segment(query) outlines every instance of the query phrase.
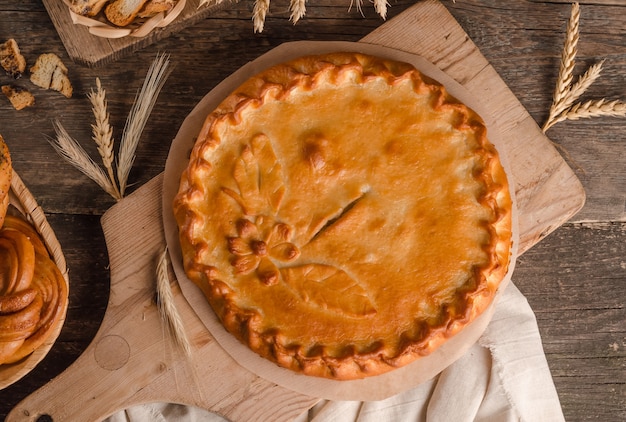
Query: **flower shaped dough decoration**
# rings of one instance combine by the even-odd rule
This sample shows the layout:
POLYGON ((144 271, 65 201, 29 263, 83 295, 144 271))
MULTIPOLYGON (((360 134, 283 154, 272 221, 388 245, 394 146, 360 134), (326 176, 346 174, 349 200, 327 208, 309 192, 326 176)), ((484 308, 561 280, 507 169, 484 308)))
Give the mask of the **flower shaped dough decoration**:
POLYGON ((234 166, 233 175, 239 192, 222 186, 222 191, 236 201, 242 211, 242 216, 236 223, 237 236, 225 238, 227 250, 232 254, 231 261, 235 274, 250 274, 254 272, 260 282, 270 287, 282 282, 289 287, 303 300, 315 306, 320 307, 352 317, 362 317, 376 313, 375 308, 362 286, 343 270, 326 264, 312 263, 294 265, 301 254, 300 249, 292 241, 294 233, 291 225, 280 221, 279 214, 281 204, 285 194, 282 167, 277 159, 270 140, 266 135, 261 134, 253 137, 250 144, 244 146, 241 153, 234 166))
POLYGON ((235 256, 231 261, 236 273, 247 274, 255 270, 260 281, 267 285, 276 284, 280 278, 279 270, 272 260, 291 262, 298 258, 300 254, 299 248, 290 242, 292 234, 291 228, 283 223, 277 223, 271 218, 264 216, 257 216, 254 223, 248 219, 244 218, 236 222, 238 237, 228 237, 228 251, 235 256))

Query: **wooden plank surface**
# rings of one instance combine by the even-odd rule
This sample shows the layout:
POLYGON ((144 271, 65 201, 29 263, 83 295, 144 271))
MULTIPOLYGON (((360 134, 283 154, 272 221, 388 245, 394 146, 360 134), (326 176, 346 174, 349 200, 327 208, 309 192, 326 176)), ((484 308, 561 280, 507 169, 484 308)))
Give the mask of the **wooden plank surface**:
MULTIPOLYGON (((104 215, 103 226, 111 263, 111 299, 100 330, 94 341, 77 362, 57 378, 19 404, 9 416, 8 421, 28 420, 22 415, 47 414, 57 421, 70 421, 80 416, 96 421, 115 411, 147 400, 181 402, 216 411, 233 420, 265 420, 257 414, 274 413, 274 420, 290 420, 312 406, 317 400, 285 389, 255 376, 235 363, 214 341, 181 296, 177 302, 185 312, 184 320, 192 338, 206 338, 192 342, 194 350, 192 362, 173 354, 162 353, 172 345, 162 337, 156 307, 149 302, 154 293, 153 284, 156 257, 165 247, 160 220, 160 184, 153 179, 131 197, 122 201, 104 215), (66 406, 72 397, 77 402, 91 402, 87 411, 80 405, 66 406), (230 375, 218 385, 205 381, 219 377, 225 372, 230 375), (114 388, 126 380, 132 380, 132 387, 121 389, 114 388), (107 358, 104 364, 98 358, 99 350, 107 358), (291 394, 290 405, 282 411, 284 403, 291 394), (248 388, 250 384, 260 385, 258 390, 248 388), (167 369, 155 371, 155 364, 167 369)), ((434 0, 418 3, 364 38, 362 42, 388 46, 419 54, 431 60, 473 93, 489 92, 493 100, 482 104, 486 113, 503 110, 494 120, 493 132, 500 132, 502 152, 511 164, 512 176, 515 181, 520 224, 520 250, 527 249, 570 218, 584 204, 584 193, 578 180, 555 149, 442 4, 434 0), (533 146, 530 150, 515 148, 520 139, 533 146), (422 25, 410 25, 417 19, 421 19, 422 25), (549 193, 550 201, 539 199, 549 193)))
MULTIPOLYGON (((579 0, 578 3, 582 5, 606 5, 625 6, 623 0, 579 0)), ((549 2, 556 3, 571 4, 574 3, 570 0, 549 0, 549 2)), ((537 3, 546 3, 546 1, 538 0, 529 0, 537 3)))
MULTIPOLYGON (((325 0, 307 3, 307 17, 296 25, 288 21, 289 14, 284 2, 273 1, 264 34, 253 34, 251 27, 251 2, 243 2, 108 65, 93 69, 72 64, 43 4, 35 0, 12 1, 0 0, 0 38, 16 37, 30 64, 42 52, 55 52, 67 62, 76 94, 70 101, 56 93, 39 90, 23 79, 13 82, 32 89, 38 104, 33 108, 16 112, 0 97, 0 131, 9 144, 17 171, 41 204, 65 251, 72 281, 69 315, 59 340, 39 367, 20 382, 0 392, 0 420, 21 400, 67 368, 90 344, 100 325, 109 295, 109 259, 99 218, 115 201, 55 155, 44 138, 53 134, 50 119, 59 118, 70 132, 90 150, 90 107, 85 97, 99 76, 106 90, 117 141, 135 93, 152 58, 160 51, 170 52, 177 69, 168 81, 144 132, 131 176, 132 191, 162 172, 169 145, 185 115, 215 84, 243 64, 286 40, 359 40, 384 23, 365 2, 363 18, 354 7, 348 11, 348 2, 325 0)), ((569 152, 569 162, 585 187, 588 199, 582 211, 523 255, 518 263, 514 280, 535 310, 562 407, 567 421, 626 420, 626 370, 625 322, 626 244, 625 193, 626 167, 626 125, 624 119, 600 118, 558 124, 547 133, 551 139, 569 152)), ((568 3, 486 0, 442 1, 538 124, 546 118, 556 77, 565 28, 570 8, 568 3)), ((621 6, 581 4, 581 29, 576 74, 580 74, 589 65, 605 57, 604 71, 585 97, 626 98, 623 81, 626 68, 626 17, 621 6)), ((414 0, 401 0, 390 5, 389 19, 411 6, 414 0)), ((0 83, 12 82, 0 74, 0 83)))

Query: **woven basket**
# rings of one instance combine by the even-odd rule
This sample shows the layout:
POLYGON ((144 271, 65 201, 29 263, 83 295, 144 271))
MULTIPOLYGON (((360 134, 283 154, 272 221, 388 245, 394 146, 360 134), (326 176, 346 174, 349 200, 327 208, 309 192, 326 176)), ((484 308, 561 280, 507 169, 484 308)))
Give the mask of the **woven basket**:
POLYGON ((154 29, 165 27, 176 19, 186 6, 186 0, 179 0, 173 8, 168 12, 161 12, 151 18, 145 19, 137 19, 138 23, 132 24, 127 27, 121 28, 108 23, 105 18, 91 18, 74 13, 71 9, 71 0, 62 0, 66 3, 72 22, 76 25, 81 25, 87 27, 90 34, 103 38, 108 38, 112 39, 130 36, 140 38, 149 35, 154 29))
MULTIPOLYGON (((15 171, 12 172, 9 213, 19 213, 28 220, 38 231, 53 260, 63 275, 69 291, 69 278, 65 259, 59 243, 52 229, 49 225, 43 211, 15 171)), ((0 365, 0 390, 16 382, 27 374, 45 357, 60 334, 66 315, 68 301, 65 301, 65 307, 62 311, 60 320, 45 342, 31 354, 18 362, 11 364, 0 365)))

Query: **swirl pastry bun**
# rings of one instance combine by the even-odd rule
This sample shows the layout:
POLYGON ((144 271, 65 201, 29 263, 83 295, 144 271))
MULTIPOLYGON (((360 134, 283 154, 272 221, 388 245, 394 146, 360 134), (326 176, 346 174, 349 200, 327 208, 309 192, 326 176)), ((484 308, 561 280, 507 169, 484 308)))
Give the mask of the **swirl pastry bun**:
POLYGON ((0 136, 0 194, 1 198, 0 217, 1 226, 0 231, 0 365, 15 363, 29 355, 44 343, 62 320, 68 298, 68 289, 67 284, 60 270, 50 256, 39 234, 33 226, 22 217, 7 213, 12 171, 10 156, 7 147, 0 136))
POLYGON ((11 184, 12 168, 12 163, 9 149, 1 135, 0 136, 0 227, 2 226, 9 204, 9 193, 11 184))

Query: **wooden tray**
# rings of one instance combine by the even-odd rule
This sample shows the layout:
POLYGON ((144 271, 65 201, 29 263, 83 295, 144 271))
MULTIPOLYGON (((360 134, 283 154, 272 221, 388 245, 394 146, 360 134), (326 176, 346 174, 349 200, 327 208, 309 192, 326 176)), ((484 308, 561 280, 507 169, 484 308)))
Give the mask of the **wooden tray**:
POLYGON ((164 28, 157 28, 144 37, 127 36, 119 39, 110 39, 92 35, 87 27, 73 23, 67 6, 62 0, 43 0, 44 5, 71 59, 77 63, 90 67, 96 67, 112 62, 149 45, 197 22, 225 8, 238 0, 226 0, 219 4, 200 6, 200 0, 187 0, 184 9, 176 19, 164 28))
MULTIPOLYGON (((42 210, 17 173, 13 170, 9 195, 10 206, 8 212, 15 215, 19 214, 27 219, 39 233, 51 257, 61 272, 69 288, 69 278, 65 259, 60 245, 42 210)), ((13 364, 0 365, 0 391, 22 378, 36 367, 39 362, 45 357, 60 334, 64 322, 68 304, 66 300, 65 307, 62 311, 61 321, 43 344, 27 357, 13 364)))
MULTIPOLYGON (((175 303, 182 315, 193 350, 191 358, 185 358, 166 335, 153 300, 156 262, 166 245, 162 221, 162 174, 117 204, 104 215, 102 223, 110 256, 111 274, 111 297, 102 325, 93 342, 72 366, 52 381, 25 399, 9 415, 6 421, 36 420, 39 415, 48 414, 56 421, 99 420, 120 409, 144 402, 160 401, 184 403, 212 410, 234 421, 291 420, 316 403, 318 399, 288 390, 254 375, 235 362, 209 334, 174 282, 175 303)), ((364 38, 362 42, 378 44, 421 55, 437 65, 473 93, 486 100, 484 105, 494 114, 498 129, 507 143, 507 153, 512 169, 519 211, 520 253, 529 248, 576 213, 584 203, 585 196, 580 182, 536 124, 444 6, 434 0, 426 0, 418 3, 364 38)))

